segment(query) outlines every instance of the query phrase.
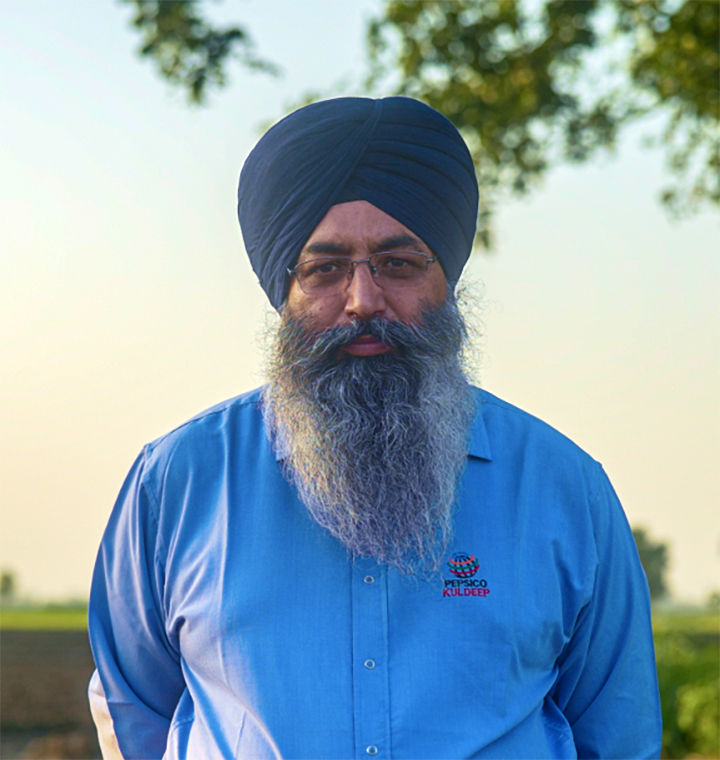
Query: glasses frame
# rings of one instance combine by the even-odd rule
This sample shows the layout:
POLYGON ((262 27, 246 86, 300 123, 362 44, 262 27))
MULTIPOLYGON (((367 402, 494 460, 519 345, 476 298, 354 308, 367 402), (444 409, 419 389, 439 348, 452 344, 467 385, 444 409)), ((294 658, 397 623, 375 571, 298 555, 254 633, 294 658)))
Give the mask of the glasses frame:
POLYGON ((367 263, 372 277, 376 285, 382 289, 386 288, 375 279, 378 268, 371 263, 372 260, 379 256, 391 254, 405 254, 409 253, 421 256, 425 259, 425 265, 422 271, 427 272, 430 264, 437 262, 437 256, 431 257, 424 253, 410 249, 399 250, 379 251, 364 259, 353 259, 348 256, 339 255, 318 257, 304 261, 299 264, 294 268, 287 268, 286 271, 288 275, 297 279, 298 285, 303 292, 308 295, 317 295, 322 294, 322 291, 306 291, 303 287, 302 281, 298 274, 298 268, 307 264, 311 264, 326 261, 337 261, 338 259, 347 261, 349 266, 346 283, 345 287, 340 292, 344 292, 349 286, 353 278, 356 267, 360 264, 367 263))

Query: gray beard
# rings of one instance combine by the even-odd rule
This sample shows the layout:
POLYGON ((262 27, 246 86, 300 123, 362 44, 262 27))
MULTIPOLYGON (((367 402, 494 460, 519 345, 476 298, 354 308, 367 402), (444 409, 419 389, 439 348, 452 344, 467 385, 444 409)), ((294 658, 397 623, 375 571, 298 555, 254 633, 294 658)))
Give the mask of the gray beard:
POLYGON ((378 319, 317 333, 285 311, 277 331, 268 364, 269 383, 264 396, 266 421, 276 451, 283 455, 283 474, 297 489, 300 498, 316 522, 331 533, 354 557, 370 557, 408 574, 432 575, 438 571, 450 540, 456 488, 467 458, 469 431, 475 411, 474 395, 463 370, 463 351, 467 337, 466 326, 454 300, 424 314, 421 327, 378 319), (372 334, 397 351, 367 358, 338 353, 340 348, 362 334, 372 334))

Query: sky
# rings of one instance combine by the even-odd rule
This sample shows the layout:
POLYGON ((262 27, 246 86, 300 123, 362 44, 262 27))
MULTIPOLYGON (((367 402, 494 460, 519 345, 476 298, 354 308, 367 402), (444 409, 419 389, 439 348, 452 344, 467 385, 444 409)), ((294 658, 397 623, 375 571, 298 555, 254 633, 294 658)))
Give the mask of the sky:
MULTIPOLYGON (((359 81, 365 69, 364 28, 381 0, 229 0, 212 6, 213 17, 246 25, 260 53, 283 68, 277 79, 231 66, 229 86, 211 97, 208 108, 192 108, 135 53, 139 40, 129 26, 130 8, 109 0, 0 0, 3 22, 0 28, 0 262, 0 356, 0 568, 15 572, 20 593, 38 599, 86 598, 98 543, 123 479, 142 446, 205 408, 263 383, 263 333, 273 316, 246 260, 236 216, 236 185, 242 163, 267 124, 279 119, 309 92, 330 92, 339 80, 359 81)), ((706 211, 682 222, 670 221, 657 198, 669 180, 661 151, 644 147, 643 138, 657 130, 653 120, 633 126, 614 151, 583 165, 558 167, 528 197, 503 201, 496 216, 494 252, 474 255, 465 272, 478 333, 478 381, 488 390, 554 425, 604 465, 632 523, 670 546, 670 589, 677 600, 701 602, 720 585, 720 270, 717 212, 706 211)))

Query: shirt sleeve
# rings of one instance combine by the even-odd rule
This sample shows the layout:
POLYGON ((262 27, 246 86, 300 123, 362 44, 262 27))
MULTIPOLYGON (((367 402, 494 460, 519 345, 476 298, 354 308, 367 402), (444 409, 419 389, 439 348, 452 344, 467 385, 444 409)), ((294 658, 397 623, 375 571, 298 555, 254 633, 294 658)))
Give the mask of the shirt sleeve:
POLYGON ((592 596, 579 615, 573 634, 560 659, 558 679, 552 697, 571 725, 579 758, 658 758, 660 754, 662 726, 651 623, 648 587, 631 531, 617 497, 606 475, 597 465, 599 479, 596 495, 591 506, 597 555, 597 565, 592 596))
POLYGON ((163 610, 164 580, 161 543, 158 537, 157 511, 152 494, 144 482, 145 456, 144 451, 134 464, 122 488, 101 543, 93 577, 89 609, 89 632, 94 658, 119 748, 124 760, 161 758, 165 752, 169 728, 176 706, 185 687, 176 643, 171 641, 165 630, 163 610))

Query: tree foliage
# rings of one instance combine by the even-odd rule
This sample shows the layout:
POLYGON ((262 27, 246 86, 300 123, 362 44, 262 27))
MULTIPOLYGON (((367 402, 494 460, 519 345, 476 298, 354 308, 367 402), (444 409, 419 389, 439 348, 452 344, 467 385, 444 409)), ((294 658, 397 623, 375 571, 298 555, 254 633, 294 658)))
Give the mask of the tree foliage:
POLYGON ((718 688, 716 680, 707 679, 705 683, 695 684, 685 684, 679 688, 677 695, 678 715, 677 721, 679 728, 687 734, 693 736, 696 746, 692 748, 709 757, 713 751, 717 751, 719 739, 718 725, 720 724, 720 712, 718 704, 718 688))
POLYGON ((651 599, 655 600, 663 598, 668 595, 666 576, 668 561, 668 546, 661 542, 656 542, 651 539, 644 528, 634 528, 633 534, 642 565, 648 581, 651 599))
POLYGON ((387 77, 400 74, 396 92, 419 98, 445 114, 461 130, 471 148, 481 186, 480 242, 489 244, 490 215, 499 190, 524 193, 540 179, 552 163, 560 160, 583 161, 603 146, 612 146, 622 126, 650 112, 666 112, 666 127, 658 139, 667 146, 670 168, 677 174, 677 185, 664 193, 663 200, 678 214, 694 209, 705 200, 720 205, 718 170, 720 102, 718 95, 720 4, 711 0, 547 0, 534 13, 523 0, 387 0, 382 15, 370 24, 371 85, 376 87, 387 77))
POLYGON ((278 71, 276 65, 257 57, 252 40, 243 28, 236 26, 220 29, 212 27, 199 13, 197 0, 121 0, 135 8, 132 24, 141 34, 143 42, 139 50, 140 55, 154 59, 162 76, 174 84, 186 89, 190 103, 201 104, 205 99, 209 88, 226 84, 225 67, 228 58, 234 55, 249 69, 274 74, 278 71))
POLYGON ((653 616, 653 624, 663 726, 662 758, 717 758, 720 745, 720 693, 718 687, 718 674, 720 670, 720 653, 717 616, 707 615, 671 613, 653 616))
POLYGON ((0 575, 0 602, 5 603, 11 603, 15 598, 17 587, 15 574, 11 571, 3 571, 0 575))
MULTIPOLYGON (((470 146, 481 187, 478 242, 489 246, 491 213, 502 192, 525 193, 537 183, 554 163, 586 160, 600 148, 613 146, 622 127, 649 113, 665 114, 664 124, 654 123, 654 140, 664 146, 675 183, 661 195, 668 209, 680 216, 708 202, 720 206, 720 4, 715 0, 386 0, 381 15, 369 22, 368 41, 370 72, 366 85, 369 92, 390 90, 422 99, 443 113, 460 129, 470 146)), ((216 28, 201 16, 202 0, 121 0, 135 7, 134 25, 144 38, 139 53, 154 59, 164 77, 187 91, 191 103, 203 103, 210 87, 225 85, 225 65, 233 54, 249 69, 277 73, 278 67, 258 57, 248 34, 242 27, 216 28)))

